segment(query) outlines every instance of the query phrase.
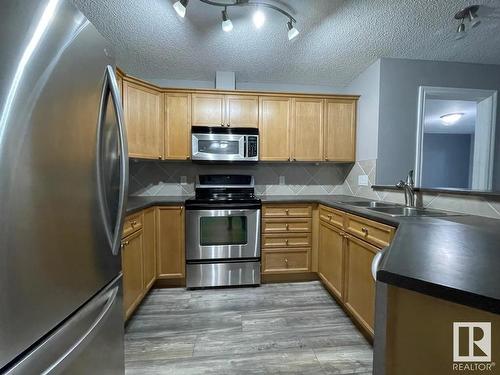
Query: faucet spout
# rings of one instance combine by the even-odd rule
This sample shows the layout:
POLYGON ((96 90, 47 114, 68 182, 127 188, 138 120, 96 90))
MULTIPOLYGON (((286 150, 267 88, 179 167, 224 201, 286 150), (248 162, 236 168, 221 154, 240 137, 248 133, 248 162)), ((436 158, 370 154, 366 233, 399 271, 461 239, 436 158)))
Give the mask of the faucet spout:
POLYGON ((405 205, 408 207, 415 207, 415 193, 414 189, 413 170, 410 170, 406 178, 406 181, 400 180, 396 185, 396 187, 404 190, 405 198, 405 205))

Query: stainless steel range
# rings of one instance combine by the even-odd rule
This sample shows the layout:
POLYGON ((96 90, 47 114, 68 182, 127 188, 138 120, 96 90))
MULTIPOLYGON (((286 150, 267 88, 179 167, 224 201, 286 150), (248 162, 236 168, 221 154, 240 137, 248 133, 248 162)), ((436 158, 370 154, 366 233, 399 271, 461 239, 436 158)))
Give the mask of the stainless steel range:
POLYGON ((186 201, 186 283, 188 288, 247 285, 260 285, 260 223, 261 201, 255 197, 253 177, 248 175, 200 175, 195 187, 196 197, 186 201))

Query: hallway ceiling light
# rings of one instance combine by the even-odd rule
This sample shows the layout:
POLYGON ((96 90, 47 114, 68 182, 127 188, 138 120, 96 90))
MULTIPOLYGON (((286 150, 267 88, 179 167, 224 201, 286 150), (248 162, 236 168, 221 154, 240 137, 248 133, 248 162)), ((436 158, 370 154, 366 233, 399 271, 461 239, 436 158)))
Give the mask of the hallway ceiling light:
MULTIPOLYGON (((256 7, 256 10, 253 15, 253 22, 256 28, 260 28, 265 24, 266 17, 261 8, 267 8, 282 14, 290 21, 287 22, 288 34, 288 39, 291 40, 295 38, 299 35, 299 31, 295 26, 296 20, 283 5, 272 3, 265 0, 230 0, 233 2, 221 2, 221 0, 198 0, 201 2, 209 5, 223 8, 222 13, 222 30, 225 32, 229 32, 233 30, 233 23, 229 18, 227 12, 227 7, 256 7)), ((180 17, 185 17, 188 3, 189 0, 178 0, 172 6, 180 17)))
POLYGON ((183 18, 185 17, 187 5, 189 0, 179 0, 173 4, 173 7, 179 16, 183 18))
POLYGON ((452 125, 459 121, 464 115, 464 113, 451 113, 447 114, 440 116, 440 118, 446 126, 447 125, 452 125))
POLYGON ((456 40, 464 38, 467 34, 466 33, 466 27, 465 20, 468 20, 471 28, 477 27, 481 22, 481 21, 477 13, 479 9, 479 5, 472 5, 458 11, 453 17, 457 20, 461 20, 457 30, 456 40))
POLYGON ((294 27, 291 20, 287 23, 288 33, 288 39, 291 40, 295 38, 295 37, 299 35, 299 31, 294 27))
POLYGON ((233 27, 232 21, 228 18, 227 13, 227 9, 225 8, 222 12, 222 29, 224 32, 228 32, 232 31, 233 27))

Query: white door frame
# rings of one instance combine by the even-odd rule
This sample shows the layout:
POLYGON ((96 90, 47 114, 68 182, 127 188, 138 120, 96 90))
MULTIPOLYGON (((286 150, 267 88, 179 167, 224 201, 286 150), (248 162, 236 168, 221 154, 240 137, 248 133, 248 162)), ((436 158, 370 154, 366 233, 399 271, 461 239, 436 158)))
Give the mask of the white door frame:
POLYGON ((450 99, 463 100, 474 100, 478 102, 490 97, 492 98, 492 108, 490 134, 490 159, 487 167, 489 179, 488 185, 491 190, 494 157, 495 139, 497 104, 497 90, 472 89, 447 87, 420 86, 418 94, 417 128, 416 145, 415 176, 415 183, 417 187, 421 187, 422 177, 422 173, 421 169, 423 164, 423 142, 425 111, 425 103, 429 96, 445 96, 450 99))

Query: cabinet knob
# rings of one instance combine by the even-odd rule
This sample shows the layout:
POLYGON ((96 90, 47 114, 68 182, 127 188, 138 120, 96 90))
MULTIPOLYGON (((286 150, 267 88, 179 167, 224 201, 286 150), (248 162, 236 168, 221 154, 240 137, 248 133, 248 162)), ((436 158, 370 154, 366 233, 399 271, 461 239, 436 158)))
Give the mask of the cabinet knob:
POLYGON ((158 156, 158 159, 161 160, 162 160, 162 156, 158 156))
POLYGON ((285 224, 285 227, 288 232, 289 229, 289 224, 285 224))
POLYGON ((368 228, 364 227, 362 227, 361 230, 365 235, 368 235, 368 228))
POLYGON ((186 160, 190 160, 190 156, 186 156, 186 160))
POLYGON ((223 122, 222 121, 220 125, 223 127, 225 126, 223 122))
POLYGON ((289 209, 285 209, 286 215, 289 215, 289 209))
POLYGON ((328 158, 326 156, 324 159, 326 160, 324 161, 328 161, 328 158))
POLYGON ((288 161, 291 161, 291 158, 289 156, 288 161))
POLYGON ((132 226, 135 226, 137 223, 136 219, 135 221, 134 219, 131 223, 132 226))
POLYGON ((293 157, 293 161, 296 161, 298 159, 294 158, 293 157))
POLYGON ((230 124, 228 123, 225 125, 228 127, 230 127, 230 124))
POLYGON ((284 261, 287 268, 288 268, 288 259, 286 258, 284 258, 284 261))
POLYGON ((285 241, 286 247, 287 245, 288 247, 289 241, 287 238, 285 241))

